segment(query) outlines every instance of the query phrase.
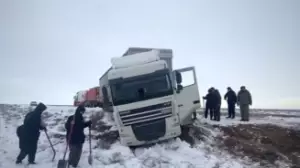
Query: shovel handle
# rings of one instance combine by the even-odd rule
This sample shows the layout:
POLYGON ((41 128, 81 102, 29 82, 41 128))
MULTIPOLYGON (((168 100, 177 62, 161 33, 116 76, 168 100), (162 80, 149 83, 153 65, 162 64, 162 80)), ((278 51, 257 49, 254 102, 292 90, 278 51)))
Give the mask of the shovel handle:
POLYGON ((54 161, 56 154, 56 152, 52 143, 46 130, 44 130, 44 131, 49 142, 53 152, 53 156, 52 161, 54 161))
POLYGON ((90 154, 90 156, 92 152, 91 147, 91 128, 89 128, 89 144, 90 154))
POLYGON ((66 155, 68 147, 69 147, 70 139, 71 141, 71 136, 73 132, 73 128, 75 124, 75 114, 73 117, 73 121, 72 119, 71 124, 70 133, 68 137, 67 143, 63 157, 63 160, 65 160, 66 155))
POLYGON ((92 165, 93 160, 92 155, 91 141, 91 128, 89 128, 89 153, 90 153, 88 157, 88 161, 89 165, 92 165))

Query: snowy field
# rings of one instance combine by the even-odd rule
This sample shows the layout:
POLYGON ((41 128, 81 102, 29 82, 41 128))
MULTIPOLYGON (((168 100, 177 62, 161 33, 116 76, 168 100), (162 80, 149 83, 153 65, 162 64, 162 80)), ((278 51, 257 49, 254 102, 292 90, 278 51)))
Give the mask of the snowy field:
MULTIPOLYGON (((250 114, 253 116, 266 116, 289 117, 299 117, 300 119, 300 110, 287 110, 269 109, 251 109, 250 107, 250 114)), ((227 109, 221 109, 221 114, 225 116, 228 114, 227 109)), ((240 116, 240 112, 238 107, 236 110, 236 115, 239 116, 240 116)), ((205 113, 204 112, 204 109, 200 109, 197 111, 201 114, 205 113)))
MULTIPOLYGON (((247 157, 237 157, 231 154, 227 151, 218 147, 215 143, 218 136, 223 136, 223 132, 218 128, 214 128, 217 126, 233 127, 239 124, 246 124, 240 122, 238 117, 234 120, 227 119, 223 116, 220 122, 208 121, 199 114, 198 119, 195 123, 195 127, 205 125, 206 131, 205 140, 197 139, 196 144, 192 147, 187 143, 179 139, 179 138, 145 148, 138 148, 133 151, 129 148, 122 145, 117 141, 112 144, 107 148, 101 147, 99 140, 93 139, 92 144, 94 161, 92 167, 88 163, 88 140, 84 145, 84 150, 79 165, 81 168, 86 167, 101 168, 105 167, 110 168, 179 168, 232 168, 255 167, 259 167, 259 162, 255 162, 247 157)), ((52 159, 53 153, 51 149, 44 133, 42 132, 40 137, 36 159, 37 165, 30 165, 29 167, 50 168, 56 168, 58 160, 62 158, 65 147, 65 136, 64 123, 69 115, 74 114, 75 107, 59 106, 49 106, 44 115, 45 120, 48 126, 48 133, 56 151, 56 156, 54 162, 52 159)), ((27 167, 27 158, 25 158, 22 165, 16 165, 15 160, 19 152, 18 145, 18 139, 16 135, 16 127, 22 123, 25 115, 28 111, 28 106, 22 105, 0 105, 0 167, 7 168, 27 167)), ((275 124, 281 127, 300 129, 300 119, 293 117, 281 117, 271 116, 272 112, 268 112, 264 117, 257 117, 253 116, 248 124, 252 124, 256 125, 263 124, 275 124)), ((110 115, 105 114, 101 119, 101 123, 108 126, 114 125, 110 115)), ((93 108, 86 111, 86 118, 88 118, 93 114, 104 114, 100 108, 93 108)), ((277 167, 289 167, 284 161, 276 160, 277 167)), ((300 113, 279 112, 283 115, 300 115, 300 113)), ((93 130, 93 136, 99 135, 99 132, 93 130)), ((109 129, 114 130, 117 129, 113 126, 109 129)), ((88 129, 86 129, 86 135, 88 135, 88 129)), ((261 111, 255 113, 264 113, 261 111)))

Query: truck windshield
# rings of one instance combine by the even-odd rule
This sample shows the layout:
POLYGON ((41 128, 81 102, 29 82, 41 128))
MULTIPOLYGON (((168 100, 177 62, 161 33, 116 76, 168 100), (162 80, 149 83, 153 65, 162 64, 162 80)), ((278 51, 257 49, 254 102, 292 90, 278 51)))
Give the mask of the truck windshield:
POLYGON ((171 82, 169 74, 161 74, 155 75, 151 74, 153 75, 145 75, 138 77, 134 77, 134 80, 129 78, 127 79, 123 79, 111 85, 112 96, 114 105, 119 105, 136 102, 138 101, 165 96, 173 94, 173 91, 171 82))

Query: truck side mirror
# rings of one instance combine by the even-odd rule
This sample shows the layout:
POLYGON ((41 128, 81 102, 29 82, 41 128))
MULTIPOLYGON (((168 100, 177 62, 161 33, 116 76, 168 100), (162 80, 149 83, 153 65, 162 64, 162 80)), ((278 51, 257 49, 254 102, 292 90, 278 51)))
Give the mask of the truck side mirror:
POLYGON ((104 85, 102 88, 103 99, 103 103, 106 104, 108 103, 108 92, 106 87, 104 85))
POLYGON ((178 86, 177 84, 177 91, 175 92, 179 93, 180 93, 180 92, 183 88, 183 86, 179 84, 178 86))
POLYGON ((181 84, 182 82, 182 77, 180 72, 176 71, 175 72, 176 80, 177 84, 181 84))

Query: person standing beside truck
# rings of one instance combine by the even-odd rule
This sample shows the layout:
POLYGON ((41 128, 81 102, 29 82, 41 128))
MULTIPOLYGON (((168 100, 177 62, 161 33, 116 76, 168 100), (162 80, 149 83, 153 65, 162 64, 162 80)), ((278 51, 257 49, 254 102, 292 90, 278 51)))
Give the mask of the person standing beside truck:
POLYGON ((215 111, 214 115, 215 117, 213 118, 217 121, 220 121, 220 114, 221 116, 220 112, 221 108, 221 103, 222 99, 219 91, 217 90, 219 89, 215 89, 214 93, 216 97, 215 99, 216 99, 214 107, 215 108, 214 113, 215 111))
POLYGON ((208 94, 202 98, 205 100, 206 100, 205 116, 206 119, 208 115, 208 110, 210 113, 210 120, 214 120, 214 117, 216 100, 215 96, 216 97, 214 94, 214 88, 212 87, 208 90, 208 94))
POLYGON ((226 118, 230 118, 234 119, 235 117, 235 105, 237 101, 237 97, 235 92, 230 88, 232 87, 227 87, 227 92, 224 97, 225 100, 227 100, 228 108, 228 117, 226 118))
POLYGON ((89 127, 91 127, 92 122, 90 120, 86 122, 84 121, 83 114, 85 112, 85 108, 83 105, 79 105, 76 110, 74 115, 68 117, 66 124, 65 122, 65 127, 67 131, 66 138, 70 150, 69 157, 69 165, 75 167, 77 167, 78 164, 81 156, 83 144, 85 140, 84 129, 84 128, 89 127))
POLYGON ((252 105, 252 98, 251 93, 247 90, 245 86, 241 86, 241 88, 238 94, 237 99, 237 103, 240 107, 241 115, 241 121, 249 121, 249 105, 252 105))

